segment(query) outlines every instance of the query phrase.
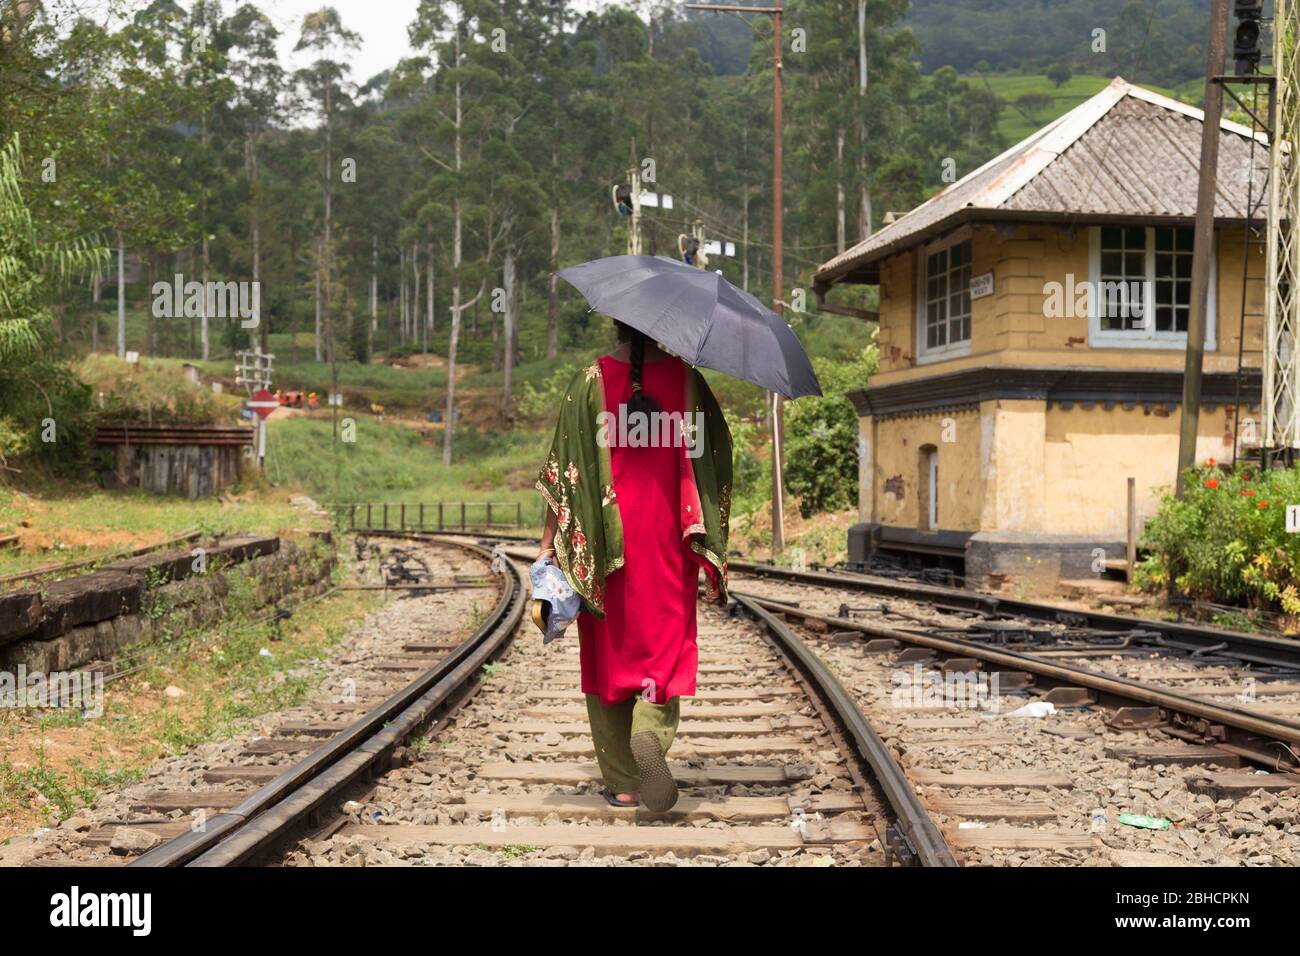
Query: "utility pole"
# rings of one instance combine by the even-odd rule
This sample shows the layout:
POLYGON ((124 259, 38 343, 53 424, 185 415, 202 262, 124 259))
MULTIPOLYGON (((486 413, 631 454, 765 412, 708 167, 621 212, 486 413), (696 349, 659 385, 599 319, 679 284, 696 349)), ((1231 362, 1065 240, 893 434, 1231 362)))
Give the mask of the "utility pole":
MULTIPOLYGON (((773 16, 773 245, 773 310, 783 320, 784 300, 783 277, 783 58, 782 5, 776 5, 773 16)), ((772 551, 774 555, 784 550, 783 471, 783 398, 778 392, 772 392, 772 551)))
POLYGON ((1271 125, 1267 257, 1268 289, 1262 400, 1264 423, 1262 446, 1264 467, 1278 460, 1291 464, 1300 445, 1300 351, 1300 178, 1300 165, 1293 161, 1300 146, 1300 49, 1293 40, 1300 28, 1300 8, 1294 0, 1277 0, 1273 24, 1273 67, 1276 78, 1275 107, 1271 125))
MULTIPOLYGON (((773 198, 772 229, 773 233, 772 306, 776 314, 783 319, 784 299, 782 262, 783 258, 783 33, 782 25, 783 6, 780 2, 772 6, 743 6, 726 4, 686 3, 685 8, 722 13, 771 15, 773 26, 773 155, 772 186, 773 198)), ((783 397, 778 393, 769 393, 772 445, 772 553, 784 550, 783 491, 783 397)))
POLYGON ((1221 73, 1224 65, 1228 7, 1228 0, 1211 0, 1204 109, 1191 284, 1191 297, 1186 346, 1186 356, 1181 413, 1176 495, 1181 499, 1185 490, 1184 472, 1194 466, 1200 407, 1209 275, 1213 255, 1214 217, 1222 103, 1221 73))
POLYGON ((636 256, 642 255, 640 176, 638 168, 634 162, 629 172, 629 180, 631 191, 631 225, 629 236, 628 254, 636 256))

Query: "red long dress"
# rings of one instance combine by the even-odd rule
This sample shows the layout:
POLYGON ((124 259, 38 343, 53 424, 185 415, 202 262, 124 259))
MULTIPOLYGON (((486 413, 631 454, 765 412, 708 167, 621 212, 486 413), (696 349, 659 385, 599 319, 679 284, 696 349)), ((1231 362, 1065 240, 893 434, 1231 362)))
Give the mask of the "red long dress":
MULTIPOLYGON (((638 694, 659 705, 674 697, 695 694, 698 657, 696 638, 696 600, 700 564, 683 539, 681 519, 684 450, 680 447, 625 447, 618 445, 614 428, 610 429, 611 472, 624 534, 624 565, 606 578, 604 620, 583 612, 578 617, 582 692, 597 695, 606 707, 638 694)), ((641 388, 666 412, 684 411, 686 367, 678 358, 644 362, 641 388)), ((604 355, 599 361, 606 410, 617 416, 631 395, 630 364, 604 355)))

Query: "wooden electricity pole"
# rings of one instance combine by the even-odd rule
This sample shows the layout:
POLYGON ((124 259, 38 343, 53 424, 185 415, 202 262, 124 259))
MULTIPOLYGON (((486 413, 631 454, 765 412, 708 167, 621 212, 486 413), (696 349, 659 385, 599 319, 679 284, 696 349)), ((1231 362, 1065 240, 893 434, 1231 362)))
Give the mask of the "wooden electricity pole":
MULTIPOLYGON (((777 315, 783 318, 784 301, 783 278, 783 33, 782 25, 783 7, 781 3, 771 6, 741 6, 728 4, 686 3, 685 8, 723 13, 771 15, 773 24, 773 74, 772 233, 773 255, 772 278, 772 306, 777 315)), ((769 393, 772 446, 772 550, 774 554, 784 549, 783 497, 783 397, 778 393, 769 393)))
MULTIPOLYGON (((1186 345, 1186 355, 1181 412, 1176 496, 1183 497, 1185 472, 1194 466, 1200 406, 1209 280, 1213 255, 1214 215, 1222 101, 1222 87, 1219 78, 1224 65, 1228 7, 1228 0, 1211 0, 1204 109, 1191 283, 1191 298, 1186 345)), ((1147 303, 1149 310, 1155 303, 1147 303)))

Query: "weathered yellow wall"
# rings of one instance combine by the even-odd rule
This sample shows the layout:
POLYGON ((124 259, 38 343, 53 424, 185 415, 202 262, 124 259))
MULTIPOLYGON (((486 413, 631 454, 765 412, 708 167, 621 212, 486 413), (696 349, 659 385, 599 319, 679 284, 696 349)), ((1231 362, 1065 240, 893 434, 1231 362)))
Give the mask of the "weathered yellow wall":
MULTIPOLYGON (((1243 230, 1237 227, 1219 230, 1218 261, 1218 344, 1215 369, 1235 370, 1241 326, 1243 275, 1243 262, 1246 251, 1243 230)), ((1262 280, 1265 274, 1264 247, 1261 242, 1250 249, 1249 280, 1245 280, 1246 300, 1245 353, 1242 357, 1244 366, 1261 367, 1264 330, 1265 284, 1262 280)), ((1212 367, 1207 359, 1207 369, 1212 367)))
POLYGON ((1045 283, 1072 271, 1079 275, 1081 260, 1083 279, 1087 276, 1087 240, 1080 244, 1068 230, 1018 227, 1000 230, 985 225, 975 230, 972 242, 985 248, 994 273, 994 294, 984 301, 993 302, 994 318, 990 348, 976 342, 972 324, 972 346, 981 345, 981 354, 1014 350, 1076 347, 1086 334, 1087 318, 1045 318, 1043 308, 1045 283))
POLYGON ((886 419, 882 421, 863 419, 872 433, 870 438, 872 483, 869 490, 865 487, 859 504, 862 520, 915 529, 921 527, 918 486, 921 448, 931 444, 937 449, 939 481, 938 522, 942 530, 978 530, 984 480, 980 461, 981 429, 979 414, 974 409, 886 419))
POLYGON ((907 320, 909 316, 914 316, 913 261, 915 253, 910 251, 887 259, 881 264, 878 312, 878 340, 880 351, 880 373, 909 368, 914 364, 915 350, 915 322, 907 320))
MULTIPOLYGON (((1089 279, 1089 228, 1042 225, 974 225, 970 230, 973 275, 994 272, 994 294, 972 301, 972 336, 969 356, 916 364, 916 269, 921 255, 912 249, 881 263, 880 302, 881 369, 871 384, 882 385, 970 367, 997 365, 1060 365, 1117 368, 1182 369, 1182 348, 1097 348, 1087 345, 1088 321, 1086 316, 1045 317, 1045 285, 1050 282, 1067 283, 1067 274, 1073 273, 1076 285, 1089 279)), ((1205 371, 1232 371, 1236 366, 1241 309, 1243 234, 1237 226, 1218 230, 1216 348, 1206 352, 1205 371)), ((1247 322, 1247 351, 1261 348, 1262 318, 1252 316, 1247 322)), ((1263 313, 1263 282, 1249 282, 1247 312, 1263 313)), ((1261 247, 1252 250, 1251 275, 1263 274, 1261 247)), ((1258 365, 1258 354, 1246 355, 1246 365, 1258 365)))
MULTIPOLYGON (((920 449, 932 444, 939 452, 939 528, 946 531, 990 531, 1063 534, 1093 534, 1123 538, 1126 529, 1127 477, 1136 477, 1140 519, 1154 515, 1162 491, 1174 483, 1178 441, 1177 411, 1075 406, 1069 410, 1032 400, 1000 400, 981 403, 979 410, 951 411, 923 415, 859 420, 864 445, 859 500, 860 520, 923 531, 920 504, 920 449)), ((1232 410, 1220 406, 1202 412, 1196 459, 1230 460, 1232 410)))
POLYGON ((875 490, 874 470, 875 424, 874 417, 869 416, 859 416, 858 433, 858 498, 859 522, 871 522, 875 520, 875 490))
MULTIPOLYGON (((1142 521, 1156 513, 1162 491, 1173 487, 1176 476, 1179 418, 1177 409, 1167 412, 1117 408, 1106 411, 1099 404, 1091 409, 1054 407, 1047 413, 1045 455, 1046 494, 1044 531, 1055 533, 1102 533, 1124 537, 1127 519, 1127 478, 1135 477, 1139 517, 1142 521)), ((1196 460, 1231 460, 1232 409, 1220 405, 1213 411, 1203 409, 1199 422, 1196 460)))
POLYGON ((986 478, 980 513, 980 530, 1031 532, 1042 530, 1044 518, 1044 464, 1045 402, 1029 400, 1003 400, 981 402, 980 411, 982 464, 986 478))

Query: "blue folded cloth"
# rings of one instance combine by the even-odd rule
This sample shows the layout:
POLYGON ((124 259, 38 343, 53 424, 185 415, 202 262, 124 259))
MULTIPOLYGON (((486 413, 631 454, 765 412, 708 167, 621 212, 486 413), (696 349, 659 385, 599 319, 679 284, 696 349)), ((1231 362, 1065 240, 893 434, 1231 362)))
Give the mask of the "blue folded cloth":
POLYGON ((529 568, 532 587, 532 598, 549 606, 549 612, 543 614, 545 622, 544 635, 544 644, 548 644, 562 635, 581 610, 581 598, 572 588, 562 570, 550 556, 537 559, 529 568))

